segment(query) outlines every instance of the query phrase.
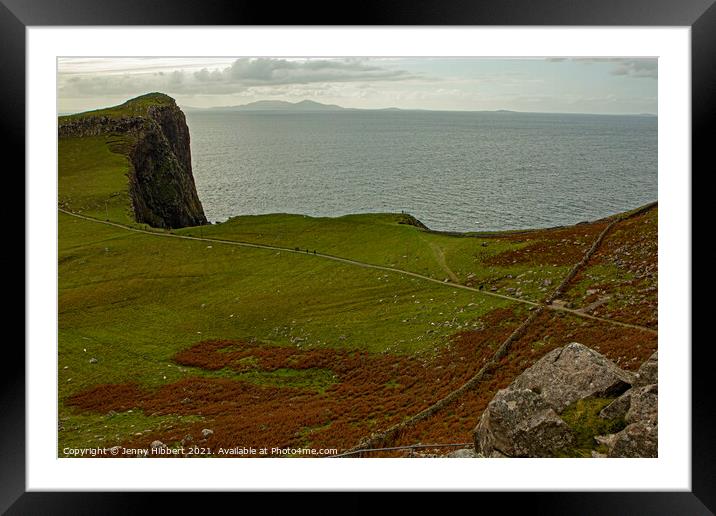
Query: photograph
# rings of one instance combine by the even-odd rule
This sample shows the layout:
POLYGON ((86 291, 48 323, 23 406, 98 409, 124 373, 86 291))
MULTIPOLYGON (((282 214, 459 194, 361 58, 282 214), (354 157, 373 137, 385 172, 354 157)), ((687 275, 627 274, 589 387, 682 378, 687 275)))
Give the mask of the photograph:
POLYGON ((269 56, 202 57, 57 57, 57 458, 467 458, 658 458, 658 124, 659 58, 652 57, 269 56))

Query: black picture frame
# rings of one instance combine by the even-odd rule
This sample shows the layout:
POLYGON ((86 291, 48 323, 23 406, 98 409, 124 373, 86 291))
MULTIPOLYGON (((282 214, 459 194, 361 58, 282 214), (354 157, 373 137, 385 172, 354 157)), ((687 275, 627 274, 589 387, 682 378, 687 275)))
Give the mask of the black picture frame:
MULTIPOLYGON (((317 4, 287 3, 277 8, 272 4, 232 0, 198 2, 189 0, 124 0, 120 2, 89 0, 0 0, 0 52, 3 64, 0 85, 0 113, 2 157, 13 157, 16 170, 25 170, 25 31, 28 26, 139 25, 454 25, 687 26, 691 28, 692 56, 692 169, 712 169, 711 114, 716 110, 716 0, 493 0, 489 1, 443 0, 378 2, 365 0, 347 16, 338 4, 323 8, 317 4)), ((559 514, 712 514, 716 509, 716 454, 714 445, 712 386, 708 383, 712 367, 710 340, 692 344, 692 488, 691 492, 480 493, 480 497, 496 503, 527 504, 531 512, 559 514)), ((6 343, 5 360, 13 365, 3 369, 0 412, 3 423, 0 435, 0 510, 9 514, 125 514, 140 510, 157 497, 163 511, 187 510, 197 501, 186 493, 93 493, 25 492, 25 354, 15 341, 6 343)), ((355 502, 335 501, 331 495, 319 494, 322 508, 338 503, 345 509, 340 512, 369 510, 364 494, 352 493, 355 502)), ((413 496, 402 508, 424 503, 421 496, 413 496)), ((212 504, 223 501, 232 494, 213 494, 212 504)), ((242 493, 244 509, 255 495, 242 493)), ((24 181, 16 189, 25 199, 24 181)), ((682 343, 685 350, 692 343, 682 343)))

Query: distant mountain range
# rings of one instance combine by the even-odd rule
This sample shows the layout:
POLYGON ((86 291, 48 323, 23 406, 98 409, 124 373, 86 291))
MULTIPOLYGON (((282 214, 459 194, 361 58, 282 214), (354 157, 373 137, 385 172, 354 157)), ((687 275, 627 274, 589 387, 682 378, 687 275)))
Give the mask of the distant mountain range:
MULTIPOLYGON (((375 109, 370 109, 348 108, 333 104, 325 104, 309 100, 304 100, 294 103, 285 101, 273 100, 263 100, 241 105, 227 106, 220 106, 207 108, 185 107, 185 111, 260 111, 264 112, 268 111, 273 112, 325 112, 348 111, 404 111, 394 107, 375 109)), ((411 111, 419 111, 417 110, 408 110, 411 111)))
POLYGON ((293 103, 285 101, 273 100, 263 100, 241 105, 227 106, 221 106, 206 108, 201 108, 187 107, 188 110, 213 111, 270 111, 293 112, 313 112, 340 111, 351 110, 337 105, 329 104, 324 104, 309 100, 305 100, 293 103))
POLYGON ((273 100, 262 100, 243 105, 210 108, 212 109, 244 111, 299 111, 303 112, 308 111, 341 111, 347 109, 340 106, 332 104, 325 104, 309 100, 303 100, 299 102, 293 103, 285 101, 273 100))
MULTIPOLYGON (((432 111, 425 109, 403 109, 394 107, 382 108, 347 108, 334 104, 326 104, 317 102, 310 100, 304 100, 294 103, 286 101, 274 100, 262 100, 241 105, 227 106, 220 106, 205 108, 186 106, 182 108, 185 111, 190 112, 199 111, 203 112, 210 111, 266 112, 300 113, 317 112, 341 112, 372 111, 395 112, 406 111, 410 112, 417 111, 432 111)), ((494 113, 515 114, 524 112, 502 109, 496 110, 478 110, 472 112, 494 113)), ((631 116, 655 116, 657 115, 646 113, 631 116)))

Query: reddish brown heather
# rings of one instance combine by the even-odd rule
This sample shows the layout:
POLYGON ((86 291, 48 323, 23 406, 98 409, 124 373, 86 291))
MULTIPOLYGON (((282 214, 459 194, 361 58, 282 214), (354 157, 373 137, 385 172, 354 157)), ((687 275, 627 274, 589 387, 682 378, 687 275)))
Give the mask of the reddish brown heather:
POLYGON ((585 253, 599 234, 608 224, 609 219, 567 227, 535 231, 527 233, 519 233, 499 238, 514 243, 519 243, 529 239, 532 243, 518 249, 508 251, 486 258, 485 262, 489 265, 506 266, 514 264, 555 265, 573 265, 581 260, 585 253))
POLYGON ((572 280, 572 287, 566 297, 573 305, 584 308, 593 305, 587 312, 598 316, 654 328, 658 328, 658 208, 654 206, 643 213, 619 222, 612 230, 584 269, 572 280), (588 290, 587 295, 581 296, 581 289, 576 288, 581 282, 588 290), (597 302, 606 297, 610 298, 601 304, 597 302))
POLYGON ((82 408, 87 411, 102 412, 116 411, 117 412, 129 410, 137 405, 142 396, 142 392, 136 384, 128 383, 121 384, 101 384, 79 393, 75 395, 71 398, 71 404, 82 408))
POLYGON ((190 433, 196 443, 214 448, 239 446, 268 447, 290 447, 303 446, 349 448, 369 433, 389 426, 427 407, 464 383, 487 361, 497 347, 514 329, 524 316, 509 309, 497 309, 483 318, 483 330, 459 333, 437 356, 373 354, 325 349, 305 350, 228 341, 203 342, 177 354, 175 358, 179 364, 211 370, 223 369, 273 371, 283 368, 299 369, 324 368, 334 371, 337 382, 321 392, 306 388, 263 386, 229 378, 189 377, 150 392, 131 385, 101 385, 80 393, 67 400, 67 404, 80 410, 104 413, 110 410, 137 408, 149 414, 202 415, 206 420, 193 424, 147 433, 124 444, 129 447, 145 447, 155 439, 171 445, 190 433), (215 432, 205 441, 200 441, 202 428, 211 428, 215 432))

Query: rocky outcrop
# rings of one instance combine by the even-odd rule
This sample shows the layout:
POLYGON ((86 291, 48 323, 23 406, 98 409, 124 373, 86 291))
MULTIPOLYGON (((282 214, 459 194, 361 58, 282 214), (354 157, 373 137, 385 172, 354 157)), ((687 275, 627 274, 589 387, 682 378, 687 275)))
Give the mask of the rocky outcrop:
POLYGON ((579 399, 616 396, 627 390, 634 381, 633 375, 621 369, 601 354, 576 342, 562 348, 558 348, 547 354, 531 367, 522 373, 510 387, 520 389, 528 389, 538 393, 545 403, 559 413, 579 399))
POLYGON ((500 391, 490 403, 481 418, 475 433, 476 450, 489 457, 546 457, 553 456, 561 449, 572 444, 573 436, 568 426, 551 406, 535 390, 515 388, 500 391))
POLYGON ((421 229, 428 230, 429 228, 414 216, 404 212, 402 212, 398 220, 398 224, 410 225, 421 229))
POLYGON ((141 129, 146 122, 145 117, 135 116, 130 116, 117 118, 108 116, 98 115, 89 115, 79 118, 75 118, 61 119, 58 131, 59 138, 68 137, 79 137, 98 136, 106 134, 122 134, 141 129))
POLYGON ((449 458, 481 458, 473 449, 466 448, 464 449, 460 449, 447 454, 446 457, 449 458))
POLYGON ((129 189, 135 221, 156 227, 176 228, 206 224, 207 220, 196 191, 191 164, 190 137, 184 114, 171 97, 159 94, 152 94, 150 103, 146 101, 147 96, 137 98, 108 111, 104 110, 79 116, 67 117, 60 120, 59 137, 80 137, 106 135, 117 136, 119 142, 112 149, 127 155, 131 166, 128 172, 129 189))
POLYGON ((483 413, 474 432, 475 452, 488 457, 544 457, 567 456, 656 457, 658 389, 656 381, 656 354, 645 363, 636 375, 621 369, 601 354, 578 343, 573 344, 553 350, 524 372, 505 389, 498 391, 483 413), (612 433, 600 435, 605 429, 612 433))
POLYGON ((622 430, 616 433, 595 437, 596 441, 606 447, 605 457, 656 457, 658 453, 658 357, 656 352, 639 368, 634 386, 600 412, 600 418, 623 417, 627 426, 622 430))

